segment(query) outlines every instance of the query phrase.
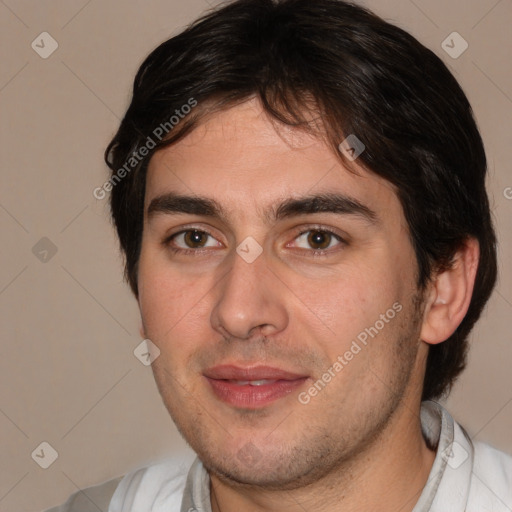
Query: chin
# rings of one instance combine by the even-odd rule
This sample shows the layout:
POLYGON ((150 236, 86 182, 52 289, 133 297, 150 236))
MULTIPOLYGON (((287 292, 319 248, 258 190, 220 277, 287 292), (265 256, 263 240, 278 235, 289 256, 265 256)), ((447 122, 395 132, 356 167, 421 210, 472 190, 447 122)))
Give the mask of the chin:
POLYGON ((231 486, 244 487, 259 487, 271 490, 293 490, 315 482, 327 474, 333 467, 332 460, 329 465, 325 454, 314 454, 318 459, 317 463, 313 461, 310 454, 306 454, 296 448, 293 453, 286 453, 282 450, 270 452, 271 447, 267 446, 265 451, 260 451, 249 441, 236 452, 223 451, 223 453, 213 453, 209 450, 201 450, 194 448, 206 469, 217 476, 221 480, 227 481, 231 486))

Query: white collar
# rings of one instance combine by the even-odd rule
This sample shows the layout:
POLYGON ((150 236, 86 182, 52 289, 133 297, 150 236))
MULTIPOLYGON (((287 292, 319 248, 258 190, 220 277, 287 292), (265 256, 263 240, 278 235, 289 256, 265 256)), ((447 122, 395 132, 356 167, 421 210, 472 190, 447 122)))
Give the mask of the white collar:
MULTIPOLYGON (((421 403, 421 423, 423 435, 431 446, 437 447, 436 456, 427 482, 412 512, 464 512, 469 494, 474 451, 472 443, 465 431, 456 423, 448 412, 438 403, 431 401, 421 403)), ((200 460, 196 458, 188 474, 180 512, 211 512, 209 484, 209 475, 200 460)))

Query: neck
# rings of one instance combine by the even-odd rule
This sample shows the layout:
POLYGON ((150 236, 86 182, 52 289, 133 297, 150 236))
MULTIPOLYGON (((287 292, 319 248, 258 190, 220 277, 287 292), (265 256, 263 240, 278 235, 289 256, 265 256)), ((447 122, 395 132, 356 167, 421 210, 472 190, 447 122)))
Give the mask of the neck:
POLYGON ((291 490, 269 490, 259 487, 237 485, 214 474, 210 474, 210 484, 212 512, 237 512, 241 510, 251 510, 251 512, 273 512, 282 511, 284 507, 289 512, 331 512, 343 510, 345 512, 376 509, 382 512, 411 512, 426 483, 435 458, 435 452, 429 449, 422 435, 419 411, 420 405, 419 401, 415 404, 403 403, 395 412, 395 416, 377 438, 373 439, 363 451, 340 462, 332 472, 314 483, 291 490))

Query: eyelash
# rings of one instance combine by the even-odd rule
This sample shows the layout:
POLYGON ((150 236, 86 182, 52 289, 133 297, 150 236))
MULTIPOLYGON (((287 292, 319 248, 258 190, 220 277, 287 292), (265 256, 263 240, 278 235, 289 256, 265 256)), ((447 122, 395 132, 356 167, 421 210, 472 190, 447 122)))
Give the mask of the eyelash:
MULTIPOLYGON (((338 234, 333 230, 319 226, 315 226, 313 227, 308 227, 307 229, 303 229, 297 232, 296 233, 293 239, 294 240, 307 233, 312 232, 317 232, 330 235, 336 239, 340 243, 337 245, 347 245, 347 241, 338 234)), ((328 256, 330 253, 337 252, 338 249, 334 248, 321 250, 315 249, 313 250, 298 248, 302 251, 306 251, 314 257, 328 256)))
MULTIPOLYGON (((200 256, 210 248, 188 249, 172 247, 171 242, 178 236, 192 231, 196 231, 211 237, 216 238, 210 233, 203 229, 197 229, 192 227, 182 230, 171 235, 164 239, 163 243, 173 254, 200 256)), ((298 230, 294 235, 293 241, 301 236, 312 231, 316 231, 320 233, 325 233, 332 236, 342 245, 347 245, 347 242, 337 233, 330 229, 319 226, 313 226, 306 229, 298 230)), ((336 249, 316 250, 312 250, 299 248, 300 250, 308 252, 312 257, 325 256, 332 252, 336 252, 336 249)))

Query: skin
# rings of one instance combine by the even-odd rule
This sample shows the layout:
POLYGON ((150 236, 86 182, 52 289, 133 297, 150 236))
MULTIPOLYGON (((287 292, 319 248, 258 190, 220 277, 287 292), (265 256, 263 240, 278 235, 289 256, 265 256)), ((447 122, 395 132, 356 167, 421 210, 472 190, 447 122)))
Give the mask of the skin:
POLYGON ((435 455, 422 438, 419 414, 421 393, 428 346, 447 339, 463 318, 469 304, 478 258, 478 245, 472 240, 456 255, 454 268, 435 277, 422 297, 416 288, 417 266, 401 205, 391 184, 356 165, 357 175, 348 171, 337 156, 318 139, 281 125, 277 131, 255 98, 214 115, 179 142, 155 154, 148 167, 145 215, 138 279, 142 333, 162 351, 152 365, 157 386, 174 421, 210 473, 212 511, 291 511, 412 510, 427 480, 435 455), (268 365, 309 376, 299 389, 257 410, 227 405, 214 394, 202 372, 216 364, 268 365), (330 192, 343 193, 374 210, 376 223, 357 215, 325 212, 298 215, 276 221, 264 214, 287 198, 330 192), (307 391, 350 347, 357 335, 374 324, 397 302, 403 307, 306 406, 298 400, 299 392, 307 391), (168 192, 211 198, 221 205, 226 217, 219 218, 187 213, 146 212, 153 199, 168 192), (299 231, 331 229, 345 241, 319 236, 327 248, 322 256, 313 254, 319 247, 299 231), (254 262, 248 264, 235 250, 250 235, 264 250, 254 262), (168 239, 186 228, 208 232, 196 245, 183 235, 168 239), (240 454, 254 453, 253 463, 240 454), (175 253, 172 248, 191 251, 175 253))

